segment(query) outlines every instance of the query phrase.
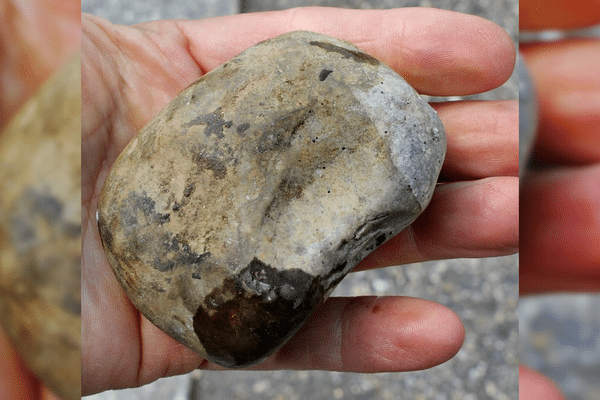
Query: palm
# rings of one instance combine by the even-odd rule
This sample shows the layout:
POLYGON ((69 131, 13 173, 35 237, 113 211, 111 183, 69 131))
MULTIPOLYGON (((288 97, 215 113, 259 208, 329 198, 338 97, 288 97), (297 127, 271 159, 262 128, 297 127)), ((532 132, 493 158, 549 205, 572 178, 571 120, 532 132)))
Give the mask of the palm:
MULTIPOLYGON (((83 97, 82 140, 83 260, 82 283, 83 307, 83 393, 145 383, 165 375, 183 373, 199 366, 214 367, 170 338, 141 316, 125 296, 114 277, 105 257, 96 227, 95 212, 99 192, 115 158, 137 131, 180 91, 200 76, 258 41, 294 28, 320 31, 350 40, 398 70, 421 92, 436 95, 462 95, 491 89, 500 84, 510 75, 514 61, 514 48, 504 32, 487 21, 454 13, 401 10, 374 13, 327 9, 305 9, 280 13, 247 15, 195 22, 156 22, 130 28, 114 26, 94 18, 83 15, 83 97), (450 33, 458 29, 473 29, 474 34, 452 43, 457 49, 455 57, 403 50, 415 45, 412 34, 394 41, 403 27, 417 31, 442 20, 450 33), (487 44, 473 42, 483 31, 496 38, 498 45, 482 61, 479 49, 487 44), (365 26, 381 25, 382 18, 397 29, 384 35, 366 34, 365 26), (350 17, 364 21, 344 31, 344 13, 357 13, 350 17), (423 74, 422 63, 439 60, 440 69, 423 74), (330 22, 331 32, 319 25, 324 17, 330 22)), ((516 105, 513 101, 438 105, 437 109, 448 131, 449 141, 448 157, 443 172, 447 183, 441 187, 425 214, 409 229, 388 243, 358 266, 363 269, 438 258, 489 256, 513 253, 517 249, 518 142, 516 105), (487 165, 481 156, 482 151, 493 153, 500 162, 487 165), (498 128, 489 122, 498 120, 507 121, 498 128), (472 180, 469 184, 454 182, 472 180)), ((326 369, 356 371, 395 371, 421 369, 444 362, 459 349, 463 335, 462 327, 455 314, 442 306, 423 300, 393 297, 389 298, 331 298, 289 343, 259 367, 267 369, 282 368, 326 369)), ((427 34, 432 43, 447 41, 447 33, 427 34)))

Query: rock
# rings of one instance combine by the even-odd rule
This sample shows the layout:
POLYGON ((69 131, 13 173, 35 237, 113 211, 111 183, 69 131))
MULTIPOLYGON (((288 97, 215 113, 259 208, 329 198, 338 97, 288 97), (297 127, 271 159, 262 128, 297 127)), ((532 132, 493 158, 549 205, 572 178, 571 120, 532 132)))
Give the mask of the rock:
POLYGON ((103 188, 98 209, 98 225, 109 262, 133 303, 148 319, 177 340, 214 362, 227 367, 243 367, 258 363, 284 344, 306 321, 342 278, 373 250, 411 223, 429 203, 444 158, 446 143, 444 129, 434 110, 393 70, 347 42, 311 32, 292 32, 257 44, 196 81, 173 100, 130 142, 115 162, 103 188))
POLYGON ((49 388, 65 400, 80 399, 81 343, 81 263, 81 100, 80 69, 81 57, 78 53, 61 72, 45 83, 31 100, 25 104, 0 135, 0 321, 17 350, 33 372, 40 377, 49 388))

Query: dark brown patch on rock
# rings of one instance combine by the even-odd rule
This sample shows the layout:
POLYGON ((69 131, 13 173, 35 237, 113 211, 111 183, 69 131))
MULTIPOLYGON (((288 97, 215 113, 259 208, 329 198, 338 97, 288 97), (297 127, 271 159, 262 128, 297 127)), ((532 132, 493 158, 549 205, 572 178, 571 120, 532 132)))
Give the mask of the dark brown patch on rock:
POLYGON ((310 316, 322 297, 316 278, 300 270, 277 270, 255 258, 252 262, 237 275, 226 279, 220 287, 214 289, 206 298, 194 316, 194 329, 200 341, 208 353, 209 359, 227 367, 244 367, 262 361, 276 350, 290 337, 295 333, 310 316))

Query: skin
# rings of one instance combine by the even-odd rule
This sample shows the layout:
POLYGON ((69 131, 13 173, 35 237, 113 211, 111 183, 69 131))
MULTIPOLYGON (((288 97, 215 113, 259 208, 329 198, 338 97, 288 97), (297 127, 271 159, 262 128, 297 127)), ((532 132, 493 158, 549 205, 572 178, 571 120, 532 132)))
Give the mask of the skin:
MULTIPOLYGON (((163 376, 182 374, 197 368, 219 369, 157 329, 132 306, 114 277, 103 252, 95 221, 98 196, 111 165, 124 146, 156 113, 190 83, 253 44, 291 30, 311 30, 348 40, 401 73, 419 92, 434 95, 465 95, 490 90, 502 84, 514 70, 515 50, 511 39, 499 26, 480 18, 441 10, 415 9, 364 11, 318 8, 308 8, 257 14, 245 14, 199 21, 160 21, 129 27, 113 25, 93 16, 82 14, 83 100, 82 141, 83 260, 82 281, 82 383, 84 395, 108 389, 142 385, 163 376)), ((442 180, 428 209, 416 223, 367 258, 357 269, 367 269, 442 258, 499 256, 517 252, 518 246, 518 106, 516 101, 443 103, 435 106, 448 132, 448 155, 442 171, 442 180)), ((461 347, 465 331, 458 317, 448 308, 430 301, 397 296, 389 297, 331 298, 288 344, 254 369, 319 369, 368 372, 417 370, 435 366, 451 358, 461 347)))
MULTIPOLYGON (((80 45, 80 0, 0 0, 0 86, 0 131, 18 109, 53 72, 57 70, 80 45)), ((0 398, 20 400, 59 400, 28 369, 12 346, 0 326, 0 398)))
POLYGON ((42 382, 38 379, 29 371, 20 357, 13 349, 8 338, 1 329, 0 332, 0 398, 4 399, 27 400, 33 399, 46 400, 59 400, 59 398, 53 394, 44 386, 42 382))
MULTIPOLYGON (((600 239, 600 116, 600 78, 596 72, 600 66, 600 40, 572 40, 566 42, 520 46, 537 87, 540 106, 540 121, 538 137, 534 150, 536 157, 554 165, 551 169, 529 173, 523 180, 520 201, 521 216, 520 221, 521 242, 520 255, 520 294, 525 295, 552 292, 600 292, 600 249, 597 244, 600 239)), ((521 10, 553 10, 552 15, 541 11, 535 15, 521 12, 521 26, 536 22, 535 28, 556 28, 581 26, 600 23, 600 2, 587 0, 581 1, 556 2, 556 7, 551 7, 543 0, 520 2, 521 10)), ((563 397, 549 380, 526 368, 520 370, 520 400, 563 397)))
POLYGON ((520 30, 564 29, 578 28, 591 25, 597 24, 600 13, 600 2, 597 0, 523 0, 519 2, 519 20, 520 30))
POLYGON ((15 112, 52 73, 59 68, 80 45, 80 1, 68 0, 0 0, 0 54, 2 61, 0 65, 0 130, 15 112))

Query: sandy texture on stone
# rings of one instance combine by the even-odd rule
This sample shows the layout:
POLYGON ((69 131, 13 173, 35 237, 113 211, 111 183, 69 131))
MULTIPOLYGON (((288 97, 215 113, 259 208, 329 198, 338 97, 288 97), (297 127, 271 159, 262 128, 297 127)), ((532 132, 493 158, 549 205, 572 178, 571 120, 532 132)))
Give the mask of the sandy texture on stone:
POLYGON ((228 367, 246 366, 262 361, 295 333, 339 282, 366 255, 411 223, 429 203, 445 154, 446 141, 443 127, 437 115, 401 77, 383 64, 347 42, 310 32, 292 32, 256 45, 195 82, 170 103, 126 147, 113 166, 102 192, 99 205, 99 228, 110 264, 133 303, 146 317, 167 333, 212 361, 228 367))
POLYGON ((20 111, 0 135, 0 320, 18 351, 32 370, 56 393, 68 400, 80 398, 81 295, 80 290, 81 228, 81 166, 80 162, 81 124, 80 55, 76 54, 62 71, 46 83, 20 111))

